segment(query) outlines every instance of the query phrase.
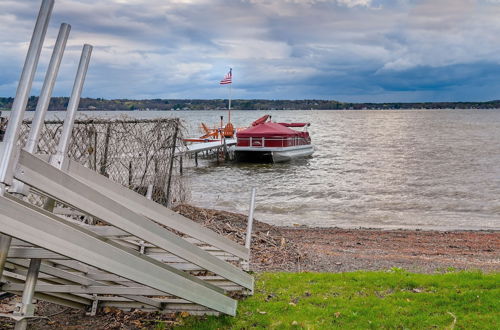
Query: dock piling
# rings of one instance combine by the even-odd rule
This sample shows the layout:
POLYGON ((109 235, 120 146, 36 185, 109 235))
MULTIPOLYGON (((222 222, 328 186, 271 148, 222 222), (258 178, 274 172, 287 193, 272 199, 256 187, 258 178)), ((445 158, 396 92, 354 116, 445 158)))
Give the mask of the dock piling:
POLYGON ((35 311, 35 307, 33 303, 33 300, 35 292, 35 287, 38 279, 39 271, 41 263, 41 259, 37 258, 30 259, 30 261, 23 292, 22 297, 22 301, 16 305, 16 308, 13 314, 15 316, 24 317, 17 321, 15 325, 15 330, 26 330, 28 323, 28 319, 25 317, 32 317, 35 311))

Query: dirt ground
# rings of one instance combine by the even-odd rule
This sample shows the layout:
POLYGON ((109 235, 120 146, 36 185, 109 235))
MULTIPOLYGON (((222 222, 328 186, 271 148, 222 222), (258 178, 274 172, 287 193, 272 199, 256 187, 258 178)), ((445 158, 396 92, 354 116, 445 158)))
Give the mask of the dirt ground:
MULTIPOLYGON (((429 273, 453 268, 458 270, 475 269, 487 272, 500 270, 500 231, 451 231, 393 230, 292 227, 276 227, 255 220, 253 233, 251 269, 255 271, 297 271, 342 272, 361 270, 385 270, 396 266, 411 271, 429 273)), ((208 227, 243 244, 247 220, 245 215, 222 211, 203 209, 183 204, 176 209, 180 213, 203 224, 208 227)))
POLYGON ((294 229, 282 228, 283 236, 296 244, 302 256, 302 260, 298 263, 296 271, 343 272, 359 270, 383 270, 395 267, 399 267, 415 272, 422 272, 429 273, 446 270, 453 268, 458 270, 477 269, 488 272, 500 270, 500 232, 447 232, 404 230, 392 230, 388 231, 364 229, 316 229, 312 228, 302 229, 294 229))
MULTIPOLYGON (((290 271, 343 272, 361 270, 386 270, 396 266, 415 272, 431 273, 452 270, 481 270, 487 272, 500 272, 500 231, 451 231, 447 232, 407 230, 344 229, 334 228, 276 227, 255 220, 253 233, 252 248, 251 269, 256 272, 269 271, 290 271)), ((38 314, 46 317, 31 322, 30 329, 137 329, 153 327, 155 321, 160 319, 175 324, 183 315, 162 315, 158 313, 126 312, 110 309, 100 310, 95 317, 86 316, 85 311, 79 311, 41 302, 38 306, 38 314)), ((247 219, 245 215, 222 211, 204 209, 182 204, 174 210, 240 243, 244 243, 247 219)), ((0 312, 8 312, 19 298, 14 297, 0 301, 0 312)), ((0 328, 11 328, 14 323, 0 317, 0 328)))

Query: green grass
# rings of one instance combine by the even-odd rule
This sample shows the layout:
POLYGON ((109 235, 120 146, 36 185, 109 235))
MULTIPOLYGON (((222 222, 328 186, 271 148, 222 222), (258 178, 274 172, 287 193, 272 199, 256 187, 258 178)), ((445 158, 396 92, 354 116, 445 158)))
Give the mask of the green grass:
POLYGON ((500 329, 499 303, 500 299, 500 274, 484 274, 480 272, 457 272, 441 274, 416 274, 396 269, 386 272, 318 273, 266 273, 257 275, 256 291, 254 296, 244 299, 239 303, 237 317, 189 317, 183 320, 179 329, 247 329, 251 328, 272 329, 329 329, 333 328, 352 329, 434 329, 500 329))

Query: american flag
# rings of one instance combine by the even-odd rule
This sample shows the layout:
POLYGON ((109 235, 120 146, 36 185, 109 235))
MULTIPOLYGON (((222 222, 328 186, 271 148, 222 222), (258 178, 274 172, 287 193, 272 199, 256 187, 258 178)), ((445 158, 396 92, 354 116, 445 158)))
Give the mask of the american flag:
POLYGON ((220 82, 221 85, 230 84, 232 83, 232 68, 230 68, 230 70, 224 77, 220 82))

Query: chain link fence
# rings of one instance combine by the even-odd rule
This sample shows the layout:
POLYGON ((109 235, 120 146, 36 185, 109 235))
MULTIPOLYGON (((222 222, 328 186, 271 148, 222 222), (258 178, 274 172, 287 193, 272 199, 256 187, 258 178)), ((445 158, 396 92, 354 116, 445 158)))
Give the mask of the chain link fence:
MULTIPOLYGON (((188 197, 188 191, 186 183, 182 175, 182 161, 180 157, 176 157, 176 150, 182 146, 184 129, 180 120, 176 118, 166 118, 142 120, 133 119, 128 117, 123 117, 116 119, 88 119, 75 121, 68 156, 85 166, 145 196, 149 184, 153 186, 153 192, 152 199, 161 204, 170 206, 184 202, 188 197)), ((63 121, 46 121, 40 136, 37 154, 54 154, 63 125, 63 121)), ((20 144, 24 145, 29 133, 31 121, 23 121, 20 137, 20 144)))

